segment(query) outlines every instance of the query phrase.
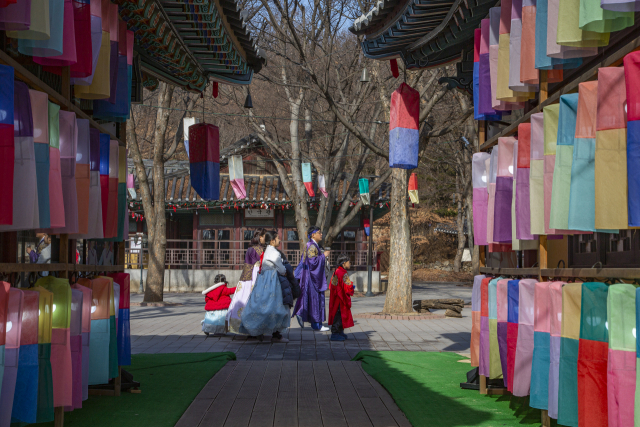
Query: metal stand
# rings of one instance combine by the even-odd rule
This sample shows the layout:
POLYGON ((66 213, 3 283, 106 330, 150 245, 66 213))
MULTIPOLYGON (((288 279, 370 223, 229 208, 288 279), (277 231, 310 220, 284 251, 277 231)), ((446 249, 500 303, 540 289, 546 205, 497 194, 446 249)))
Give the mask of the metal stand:
POLYGON ((372 282, 373 254, 372 250, 373 246, 373 206, 371 205, 369 209, 370 218, 369 231, 368 254, 368 276, 367 291, 365 295, 368 297, 375 296, 372 292, 372 282))

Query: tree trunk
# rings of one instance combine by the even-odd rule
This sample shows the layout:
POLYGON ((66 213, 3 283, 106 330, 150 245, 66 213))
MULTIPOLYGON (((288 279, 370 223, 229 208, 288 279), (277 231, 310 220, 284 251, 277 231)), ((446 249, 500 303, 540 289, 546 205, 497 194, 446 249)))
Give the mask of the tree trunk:
POLYGON ((383 312, 389 314, 412 313, 412 260, 410 226, 410 221, 407 200, 408 174, 405 169, 393 168, 391 174, 392 183, 391 196, 390 250, 389 286, 387 292, 383 312))
POLYGON ((157 215, 153 239, 149 239, 149 255, 148 270, 145 285, 145 289, 144 302, 158 302, 163 301, 164 277, 166 245, 166 216, 164 215, 157 215))

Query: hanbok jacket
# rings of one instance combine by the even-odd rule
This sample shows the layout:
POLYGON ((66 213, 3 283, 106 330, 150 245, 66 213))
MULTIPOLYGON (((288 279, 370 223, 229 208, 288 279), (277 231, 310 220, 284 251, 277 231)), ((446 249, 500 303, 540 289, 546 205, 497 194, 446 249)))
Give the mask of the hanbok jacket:
POLYGON ((343 329, 349 328, 354 326, 354 323, 351 311, 351 298, 354 294, 354 290, 355 286, 348 276, 346 269, 341 266, 336 269, 336 270, 330 282, 330 299, 328 324, 331 325, 339 307, 342 320, 343 329))
POLYGON ((213 290, 208 289, 205 298, 206 302, 205 309, 206 311, 227 310, 231 303, 231 299, 230 295, 233 295, 237 289, 235 287, 231 288, 227 287, 225 283, 219 283, 213 286, 212 285, 213 290))

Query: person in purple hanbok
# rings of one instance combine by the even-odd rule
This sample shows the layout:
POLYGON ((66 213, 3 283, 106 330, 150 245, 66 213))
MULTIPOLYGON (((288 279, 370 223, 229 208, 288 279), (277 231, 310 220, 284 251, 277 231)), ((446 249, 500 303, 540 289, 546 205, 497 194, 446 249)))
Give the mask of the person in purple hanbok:
POLYGON ((300 280, 300 286, 301 294, 296 303, 293 314, 296 316, 301 327, 304 327, 304 322, 309 322, 313 330, 324 332, 329 331, 328 327, 321 325, 326 318, 325 313, 325 292, 327 289, 327 281, 325 269, 329 251, 323 251, 319 244, 322 239, 322 232, 319 227, 314 226, 308 229, 308 241, 301 257, 300 263, 296 269, 295 277, 300 280))

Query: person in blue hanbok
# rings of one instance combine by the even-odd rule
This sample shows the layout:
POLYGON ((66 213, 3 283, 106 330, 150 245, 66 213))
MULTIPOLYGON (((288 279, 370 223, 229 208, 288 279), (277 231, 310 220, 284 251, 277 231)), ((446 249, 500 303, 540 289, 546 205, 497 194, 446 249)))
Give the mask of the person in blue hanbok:
POLYGON ((239 331, 243 334, 254 336, 263 341, 264 335, 269 334, 273 335, 271 341, 277 343, 285 343, 289 341, 281 335, 290 327, 290 306, 285 304, 279 275, 284 276, 287 270, 283 264, 281 254, 276 248, 281 243, 276 233, 264 233, 266 248, 261 257, 260 269, 248 302, 243 311, 239 331))
POLYGON ((331 330, 327 327, 321 324, 326 319, 325 312, 325 292, 327 289, 327 279, 325 270, 329 253, 327 250, 322 250, 318 243, 323 239, 321 228, 313 226, 308 229, 308 241, 296 271, 296 276, 300 281, 300 287, 301 295, 297 300, 294 310, 294 312, 301 327, 304 327, 304 322, 310 323, 312 328, 317 331, 324 332, 331 330))

